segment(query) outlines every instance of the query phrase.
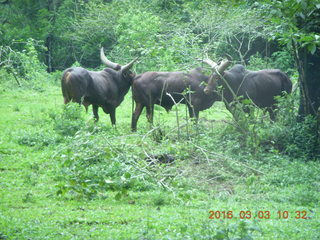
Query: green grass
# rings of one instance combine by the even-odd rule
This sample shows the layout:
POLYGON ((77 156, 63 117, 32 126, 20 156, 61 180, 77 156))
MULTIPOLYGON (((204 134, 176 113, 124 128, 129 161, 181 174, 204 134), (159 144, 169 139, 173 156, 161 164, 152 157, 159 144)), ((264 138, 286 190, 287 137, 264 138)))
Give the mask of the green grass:
MULTIPOLYGON (((177 128, 175 109, 168 114, 157 106, 155 110, 155 129, 151 129, 146 120, 145 113, 139 119, 137 133, 130 132, 131 109, 131 98, 129 93, 122 105, 117 110, 117 128, 110 127, 110 119, 100 109, 100 122, 94 125, 91 110, 87 115, 82 107, 79 120, 71 120, 63 117, 63 101, 60 89, 52 85, 48 90, 41 92, 26 90, 9 90, 0 92, 0 239, 291 239, 320 239, 319 203, 320 197, 319 161, 304 161, 297 159, 291 159, 278 153, 266 152, 253 155, 244 151, 232 152, 238 146, 233 142, 227 143, 220 140, 224 134, 228 134, 230 116, 220 103, 208 110, 200 113, 201 118, 198 127, 186 120, 185 105, 179 106, 179 132, 177 128), (148 166, 147 157, 168 154, 175 160, 172 164, 153 164, 148 166), (233 219, 209 219, 209 211, 232 211, 233 219), (270 211, 271 219, 259 219, 257 215, 259 211, 270 211), (65 131, 61 132, 70 123, 79 128, 77 133, 65 131), (250 211, 253 216, 249 219, 239 219, 241 211, 250 211), (306 219, 296 219, 297 211, 307 211, 306 219), (288 211, 289 219, 279 219, 278 212, 288 211)), ((78 111, 73 109, 66 111, 78 111)))

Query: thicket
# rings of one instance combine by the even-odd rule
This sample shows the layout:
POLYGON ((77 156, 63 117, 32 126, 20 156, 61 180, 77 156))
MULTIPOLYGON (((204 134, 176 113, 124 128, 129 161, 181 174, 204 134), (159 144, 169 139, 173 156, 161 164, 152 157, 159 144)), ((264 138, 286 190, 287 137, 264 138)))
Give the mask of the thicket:
POLYGON ((137 67, 138 71, 185 69, 195 64, 195 58, 200 58, 208 53, 211 58, 218 58, 227 53, 233 56, 236 61, 246 63, 251 55, 259 51, 263 56, 268 56, 277 48, 269 49, 270 45, 267 41, 267 34, 270 27, 254 8, 250 8, 245 5, 233 5, 222 2, 208 1, 177 1, 173 0, 159 1, 155 0, 151 1, 111 1, 107 2, 99 0, 89 1, 80 0, 54 1, 49 4, 37 1, 30 0, 26 1, 8 1, 8 4, 0 4, 3 23, 0 27, 2 33, 1 45, 10 46, 16 51, 22 51, 30 38, 41 41, 45 47, 37 49, 40 61, 45 63, 49 71, 54 70, 62 70, 77 62, 86 67, 95 67, 100 66, 99 49, 102 45, 110 55, 112 59, 123 64, 138 55, 143 55, 140 63, 137 67), (17 40, 21 43, 12 45, 13 40, 17 40))

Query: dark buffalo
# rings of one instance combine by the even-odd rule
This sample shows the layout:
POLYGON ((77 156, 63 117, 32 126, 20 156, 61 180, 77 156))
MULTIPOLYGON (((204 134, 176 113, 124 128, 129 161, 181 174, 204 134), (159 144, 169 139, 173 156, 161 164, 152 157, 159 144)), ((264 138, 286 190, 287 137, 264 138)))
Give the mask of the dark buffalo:
POLYGON ((197 68, 188 72, 147 72, 139 75, 133 80, 132 89, 133 98, 136 104, 135 110, 132 116, 132 122, 131 127, 134 132, 137 127, 137 122, 144 107, 146 107, 148 121, 152 123, 153 119, 154 104, 160 105, 169 111, 175 103, 182 103, 187 105, 189 110, 189 114, 191 118, 193 117, 198 118, 200 111, 207 109, 212 106, 212 105, 215 100, 215 94, 208 95, 204 93, 204 83, 208 83, 209 76, 204 75, 202 68, 197 68))
POLYGON ((116 119, 115 115, 116 107, 118 107, 123 100, 131 85, 135 75, 130 69, 133 65, 137 58, 132 61, 125 66, 121 66, 108 60, 104 54, 103 48, 101 48, 101 52, 100 54, 102 62, 112 68, 106 68, 101 71, 89 71, 81 67, 69 68, 64 71, 61 82, 62 91, 64 99, 64 103, 66 104, 71 101, 84 105, 87 111, 89 105, 92 104, 94 117, 97 121, 99 120, 98 109, 100 106, 106 114, 110 114, 112 125, 116 125, 116 119))
MULTIPOLYGON (((237 64, 227 71, 214 71, 209 80, 208 85, 204 88, 204 92, 209 95, 213 93, 218 96, 216 99, 222 100, 226 103, 226 107, 230 110, 230 103, 234 101, 236 97, 241 97, 243 99, 250 99, 258 108, 266 108, 270 115, 270 119, 275 120, 274 112, 276 102, 275 97, 280 95, 284 92, 291 93, 292 87, 292 82, 285 73, 277 69, 254 71, 246 70, 244 66, 237 64), (216 89, 223 89, 220 91, 216 89)), ((224 64, 227 66, 231 63, 225 60, 224 64)), ((216 66, 212 66, 214 70, 216 66)))

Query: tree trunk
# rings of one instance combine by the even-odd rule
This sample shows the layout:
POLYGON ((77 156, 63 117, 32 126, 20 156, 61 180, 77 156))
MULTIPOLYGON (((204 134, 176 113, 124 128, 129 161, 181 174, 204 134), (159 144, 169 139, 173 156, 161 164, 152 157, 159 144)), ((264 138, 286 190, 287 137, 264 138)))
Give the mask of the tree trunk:
POLYGON ((52 64, 52 35, 50 32, 46 39, 45 46, 47 47, 46 58, 46 62, 48 67, 47 70, 49 73, 53 71, 52 64))
POLYGON ((301 61, 302 68, 299 72, 301 76, 300 77, 300 88, 301 98, 299 111, 299 115, 303 117, 309 115, 317 116, 319 110, 320 104, 320 52, 319 48, 313 55, 305 47, 298 50, 299 58, 301 61))
POLYGON ((311 115, 316 118, 315 135, 315 139, 314 152, 315 156, 320 153, 320 96, 320 48, 313 54, 305 47, 298 49, 296 45, 293 44, 295 51, 295 58, 298 68, 299 74, 300 96, 300 102, 298 116, 298 120, 302 121, 306 116, 311 115))

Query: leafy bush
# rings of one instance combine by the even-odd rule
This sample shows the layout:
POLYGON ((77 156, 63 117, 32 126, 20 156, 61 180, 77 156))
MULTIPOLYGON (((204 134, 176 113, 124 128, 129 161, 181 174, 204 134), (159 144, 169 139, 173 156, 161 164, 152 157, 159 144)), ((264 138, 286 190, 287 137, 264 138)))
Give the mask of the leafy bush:
POLYGON ((19 144, 37 148, 40 149, 47 146, 59 143, 61 139, 60 138, 56 133, 47 129, 36 129, 32 128, 29 130, 23 130, 18 133, 18 135, 17 139, 19 144))
POLYGON ((298 106, 298 100, 294 93, 285 97, 278 97, 279 109, 277 113, 277 121, 273 123, 266 122, 260 135, 261 141, 265 146, 271 146, 275 149, 293 157, 306 159, 315 158, 320 152, 318 134, 314 134, 317 132, 317 122, 315 118, 311 116, 307 116, 304 120, 298 121, 296 113, 297 113, 296 109, 292 106, 298 106))
MULTIPOLYGON (((14 88, 18 85, 19 87, 30 88, 35 90, 42 91, 52 82, 52 77, 46 71, 46 65, 40 61, 38 56, 38 52, 45 49, 41 41, 37 41, 31 38, 24 42, 15 42, 17 43, 24 44, 24 47, 22 51, 16 51, 11 49, 11 46, 1 46, 0 51, 0 60, 4 67, 6 74, 10 76, 5 78, 7 87, 14 88)), ((5 74, 4 71, 1 71, 0 75, 5 74)))
POLYGON ((309 116, 299 122, 297 116, 298 97, 296 93, 292 93, 281 97, 277 97, 278 104, 278 108, 276 112, 276 121, 271 121, 267 115, 263 111, 252 106, 249 102, 241 101, 233 108, 232 112, 233 118, 230 126, 226 127, 221 135, 220 142, 224 144, 224 148, 228 149, 235 154, 244 153, 251 153, 255 154, 270 151, 280 152, 295 158, 301 158, 305 160, 310 159, 316 159, 319 155, 320 151, 319 140, 319 134, 314 134, 318 131, 316 118, 309 116), (250 115, 242 111, 243 107, 250 108, 250 115))
POLYGON ((262 57, 260 53, 255 53, 257 54, 251 56, 249 61, 250 65, 248 67, 253 70, 270 69, 279 69, 286 73, 290 76, 294 74, 295 72, 293 64, 294 60, 289 51, 290 50, 283 49, 283 50, 275 52, 274 52, 270 58, 265 57, 265 58, 262 57))
POLYGON ((68 104, 63 106, 63 112, 60 114, 52 114, 49 116, 53 119, 54 123, 54 129, 60 134, 64 136, 74 136, 76 132, 83 128, 85 125, 85 121, 82 115, 83 110, 81 106, 79 104, 75 103, 70 103, 68 104))
POLYGON ((280 125, 281 123, 276 124, 270 127, 269 131, 265 133, 267 134, 266 138, 273 142, 273 146, 277 149, 293 157, 297 158, 302 157, 306 159, 315 157, 316 154, 319 153, 319 146, 317 146, 318 141, 315 132, 317 131, 316 124, 316 120, 311 116, 307 116, 302 122, 298 122, 295 120, 289 125, 280 125))
POLYGON ((138 171, 140 165, 129 155, 128 146, 124 146, 125 150, 120 150, 118 146, 113 146, 106 137, 102 136, 93 135, 87 132, 79 131, 72 140, 69 145, 63 148, 58 157, 61 164, 61 168, 58 172, 59 177, 56 179, 60 182, 57 186, 57 195, 64 195, 69 194, 69 196, 80 198, 93 198, 105 195, 106 191, 117 191, 116 200, 127 194, 127 189, 133 189, 143 191, 154 187, 154 181, 149 176, 138 171))

